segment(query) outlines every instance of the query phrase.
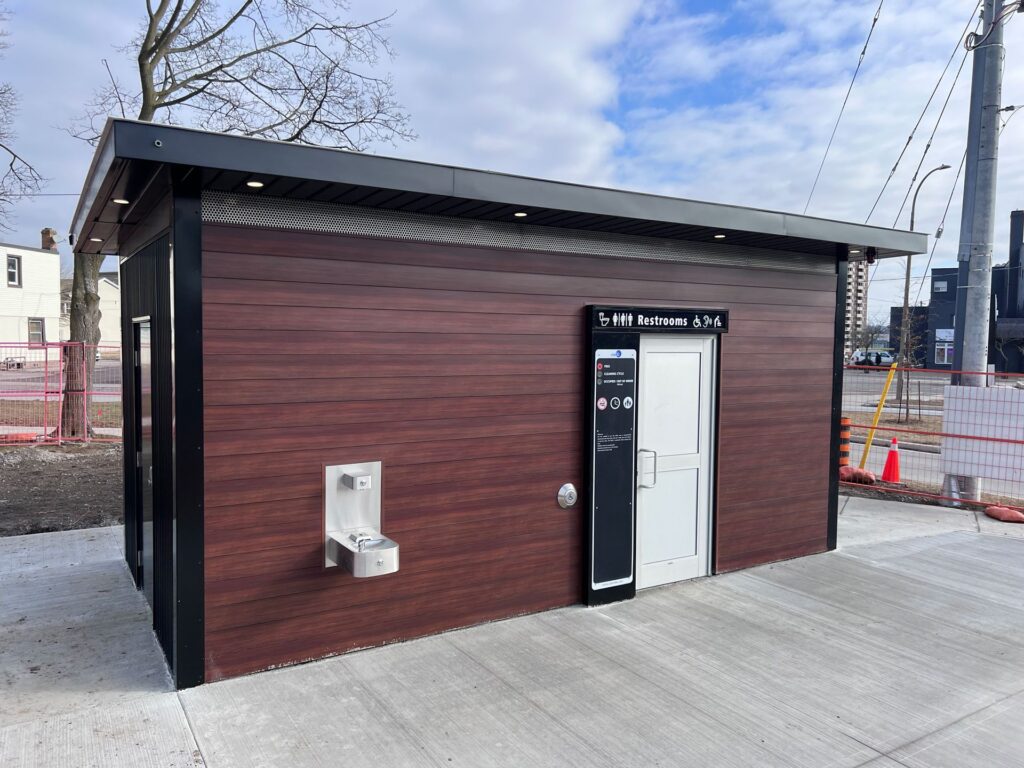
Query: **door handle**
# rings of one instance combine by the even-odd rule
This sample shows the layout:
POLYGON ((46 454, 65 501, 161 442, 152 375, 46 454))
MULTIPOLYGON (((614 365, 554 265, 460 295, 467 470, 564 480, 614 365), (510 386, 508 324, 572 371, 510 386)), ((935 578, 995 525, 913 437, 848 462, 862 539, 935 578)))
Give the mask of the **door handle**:
MULTIPOLYGON (((654 464, 653 481, 649 486, 641 482, 638 483, 638 487, 643 488, 654 488, 657 483, 658 461, 658 456, 657 452, 651 449, 640 449, 637 451, 639 460, 639 454, 646 453, 652 454, 654 458, 654 464)), ((642 473, 639 474, 642 478, 642 473)))

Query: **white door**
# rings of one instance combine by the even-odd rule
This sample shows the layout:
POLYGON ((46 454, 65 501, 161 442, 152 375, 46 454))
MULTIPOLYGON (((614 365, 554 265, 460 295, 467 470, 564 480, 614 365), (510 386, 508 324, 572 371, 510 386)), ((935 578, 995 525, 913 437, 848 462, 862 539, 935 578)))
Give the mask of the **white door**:
POLYGON ((637 588, 644 588, 709 574, 712 445, 711 440, 712 402, 714 395, 714 338, 650 335, 641 337, 640 348, 638 415, 637 496, 637 588))

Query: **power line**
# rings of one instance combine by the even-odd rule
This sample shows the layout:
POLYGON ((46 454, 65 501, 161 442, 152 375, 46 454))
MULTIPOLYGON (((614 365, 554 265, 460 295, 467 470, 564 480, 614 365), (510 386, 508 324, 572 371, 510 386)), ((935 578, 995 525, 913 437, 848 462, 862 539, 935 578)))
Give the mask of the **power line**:
POLYGON ((871 38, 879 20, 884 0, 881 0, 875 13, 865 42, 859 56, 857 64, 827 145, 803 211, 806 214, 820 177, 838 128, 846 108, 851 92, 860 70, 871 38))
MULTIPOLYGON (((945 222, 962 173, 965 165, 967 152, 965 150, 948 198, 939 226, 939 232, 944 229, 945 222)), ((1010 115, 1003 122, 999 130, 1000 135, 1017 112, 1022 110, 1020 106, 1005 107, 1003 111, 1009 111, 1010 115)), ((935 238, 926 264, 925 275, 927 275, 929 270, 940 239, 935 238)), ((923 280, 918 289, 915 299, 915 304, 919 303, 923 284, 923 280)), ((1008 269, 1009 267, 1001 267, 997 266, 992 268, 993 272, 998 269, 1008 269)))
POLYGON ((964 43, 965 49, 969 52, 974 50, 984 44, 1000 24, 1005 24, 1011 15, 1015 12, 1024 10, 1024 3, 1018 1, 1007 4, 998 16, 993 20, 984 36, 980 36, 976 33, 968 36, 964 43))
POLYGON ((18 193, 4 196, 4 199, 22 198, 31 197, 46 197, 69 196, 73 196, 77 197, 81 193, 18 193))
POLYGON ((934 126, 925 146, 918 164, 914 172, 906 193, 893 224, 893 228, 895 228, 910 196, 917 178, 932 144, 940 124, 948 106, 969 54, 965 52, 959 68, 937 118, 934 126))
MULTIPOLYGON (((901 282, 905 281, 905 276, 898 276, 900 277, 881 278, 877 278, 875 282, 881 283, 882 282, 894 282, 898 281, 901 282)), ((929 277, 927 271, 920 275, 912 275, 911 280, 918 280, 929 277)), ((997 265, 992 268, 994 272, 1001 270, 1008 270, 1011 268, 1007 265, 997 265)), ((919 299, 919 293, 917 298, 919 299)))
POLYGON ((864 222, 869 222, 890 182, 894 176, 903 158, 924 118, 951 64, 959 51, 972 23, 980 24, 980 19, 976 20, 977 10, 981 3, 977 3, 964 29, 961 33, 954 48, 941 73, 898 157, 876 198, 864 222))
MULTIPOLYGON (((937 229, 937 233, 944 231, 945 223, 952 201, 958 186, 959 179, 963 171, 967 154, 966 148, 951 189, 943 214, 937 229)), ((867 280, 867 289, 870 290, 870 285, 874 282, 878 281, 896 279, 903 280, 906 278, 889 278, 885 279, 875 278, 881 263, 876 263, 867 280)), ((940 238, 935 236, 926 266, 925 273, 926 275, 931 265, 940 238)), ((920 294, 923 287, 923 282, 919 285, 915 300, 915 305, 920 299, 920 294)))
MULTIPOLYGON (((914 171, 909 187, 892 226, 895 228, 913 189, 914 184, 937 132, 939 126, 948 106, 966 62, 967 51, 963 57, 926 144, 918 164, 914 171)), ((893 168, 885 182, 865 222, 869 220, 890 181, 893 177, 943 80, 951 63, 959 49, 959 41, 937 81, 929 98, 893 168)), ((966 156, 966 149, 940 224, 940 230, 944 228, 945 221, 952 196, 955 192, 957 182, 963 169, 966 156)), ((870 291, 870 286, 875 279, 880 264, 876 264, 869 274, 866 283, 866 289, 870 291)), ((964 40, 971 23, 969 18, 967 26, 961 34, 960 40, 964 40)), ((932 255, 937 247, 939 237, 933 240, 932 255)), ((979 18, 977 24, 982 23, 979 18)), ((931 264, 931 255, 928 263, 931 264)))

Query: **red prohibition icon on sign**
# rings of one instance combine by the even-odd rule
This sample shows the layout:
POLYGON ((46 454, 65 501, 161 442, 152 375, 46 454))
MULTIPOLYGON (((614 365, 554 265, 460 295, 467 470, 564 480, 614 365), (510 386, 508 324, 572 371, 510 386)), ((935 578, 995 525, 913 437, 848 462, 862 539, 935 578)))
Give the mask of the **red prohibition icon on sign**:
POLYGON ((597 370, 602 370, 603 368, 603 364, 599 362, 598 364, 597 362, 597 370))

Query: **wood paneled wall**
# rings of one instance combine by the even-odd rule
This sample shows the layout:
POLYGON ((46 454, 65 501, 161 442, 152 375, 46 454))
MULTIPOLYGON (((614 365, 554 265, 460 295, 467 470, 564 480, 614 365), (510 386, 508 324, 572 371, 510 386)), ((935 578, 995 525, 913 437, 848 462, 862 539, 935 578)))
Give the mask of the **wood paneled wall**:
POLYGON ((719 305, 730 309, 730 331, 722 340, 716 571, 825 550, 835 277, 766 270, 723 268, 367 239, 347 236, 206 224, 203 232, 206 597, 206 671, 208 680, 580 601, 584 499, 570 511, 558 508, 554 494, 564 481, 582 488, 584 307, 588 304, 719 305), (322 569, 322 465, 377 460, 384 461, 384 531, 401 545, 401 571, 391 576, 358 581, 340 569, 322 569))

